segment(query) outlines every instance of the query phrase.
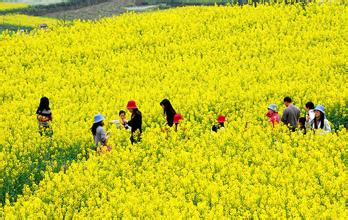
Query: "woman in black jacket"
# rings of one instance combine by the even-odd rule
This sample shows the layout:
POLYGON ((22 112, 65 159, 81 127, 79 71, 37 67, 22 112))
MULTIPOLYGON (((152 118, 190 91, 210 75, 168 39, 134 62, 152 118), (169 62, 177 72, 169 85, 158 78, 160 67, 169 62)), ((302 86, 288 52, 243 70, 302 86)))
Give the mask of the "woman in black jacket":
POLYGON ((173 126, 174 116, 176 113, 176 112, 172 106, 169 100, 167 99, 165 99, 161 101, 160 104, 162 107, 164 111, 164 114, 166 114, 166 118, 167 122, 166 124, 171 127, 173 126))
POLYGON ((131 130, 131 137, 130 139, 132 144, 135 143, 139 142, 141 140, 142 126, 142 114, 139 110, 134 100, 130 100, 127 105, 127 108, 132 115, 131 116, 131 120, 127 122, 126 120, 125 123, 125 127, 131 130), (134 133, 139 132, 136 134, 134 133))

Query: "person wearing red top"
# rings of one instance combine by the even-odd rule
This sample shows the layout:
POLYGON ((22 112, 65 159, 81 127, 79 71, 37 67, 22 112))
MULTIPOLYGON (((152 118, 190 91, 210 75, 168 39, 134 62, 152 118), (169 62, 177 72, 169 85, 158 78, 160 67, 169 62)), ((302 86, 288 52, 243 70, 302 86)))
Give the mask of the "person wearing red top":
POLYGON ((175 131, 176 133, 177 129, 179 122, 183 120, 183 118, 181 114, 177 113, 178 114, 175 114, 173 119, 173 123, 175 126, 175 131))
POLYGON ((274 127, 274 125, 279 123, 279 117, 278 113, 277 106, 278 105, 272 104, 268 106, 268 111, 266 115, 269 119, 269 120, 272 124, 274 127))

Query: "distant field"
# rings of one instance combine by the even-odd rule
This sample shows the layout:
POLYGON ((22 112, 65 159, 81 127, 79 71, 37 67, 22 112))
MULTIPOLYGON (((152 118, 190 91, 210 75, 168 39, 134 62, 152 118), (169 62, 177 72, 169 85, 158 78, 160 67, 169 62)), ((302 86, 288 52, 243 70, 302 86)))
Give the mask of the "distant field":
POLYGON ((20 9, 29 7, 29 5, 28 4, 20 3, 12 3, 4 2, 0 2, 0 11, 3 11, 15 9, 20 9))
POLYGON ((39 17, 26 15, 18 14, 10 14, 6 15, 0 15, 0 25, 14 25, 19 26, 34 27, 38 27, 39 25, 44 23, 50 26, 58 24, 58 20, 53 18, 39 17))

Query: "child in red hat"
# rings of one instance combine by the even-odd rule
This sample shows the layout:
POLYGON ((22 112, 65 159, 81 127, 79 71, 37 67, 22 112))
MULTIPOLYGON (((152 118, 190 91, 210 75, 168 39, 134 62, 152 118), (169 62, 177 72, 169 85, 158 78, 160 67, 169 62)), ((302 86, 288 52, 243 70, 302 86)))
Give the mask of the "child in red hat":
POLYGON ((218 116, 217 120, 218 124, 214 124, 211 129, 211 131, 217 132, 219 129, 223 130, 225 129, 224 124, 225 120, 225 116, 219 115, 221 116, 218 116))

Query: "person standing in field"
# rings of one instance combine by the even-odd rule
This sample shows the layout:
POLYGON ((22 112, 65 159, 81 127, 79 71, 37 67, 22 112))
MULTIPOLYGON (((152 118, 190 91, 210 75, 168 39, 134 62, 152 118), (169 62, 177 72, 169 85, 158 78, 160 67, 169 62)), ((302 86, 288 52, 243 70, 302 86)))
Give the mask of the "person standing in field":
POLYGON ((295 131, 298 125, 298 121, 300 117, 300 109, 294 105, 292 103, 292 99, 289 97, 285 97, 284 99, 284 103, 286 107, 284 111, 282 116, 281 121, 288 126, 291 131, 295 131))
POLYGON ((117 129, 121 129, 123 127, 124 129, 126 124, 124 123, 127 121, 126 118, 126 112, 124 110, 120 110, 119 113, 119 119, 110 121, 109 123, 114 124, 115 124, 117 129))
POLYGON ((275 124, 279 124, 279 118, 277 105, 273 104, 270 104, 268 107, 268 111, 266 115, 269 119, 270 123, 271 122, 273 126, 273 128, 275 124))
POLYGON ((110 149, 112 148, 108 147, 107 142, 109 137, 109 133, 106 133, 106 131, 104 127, 104 121, 105 119, 103 115, 102 114, 98 114, 94 116, 94 122, 91 128, 91 130, 94 140, 95 146, 95 148, 97 151, 100 145, 102 147, 105 146, 108 148, 108 151, 112 150, 110 149))
POLYGON ((224 125, 225 121, 225 116, 221 115, 219 116, 218 116, 217 120, 217 124, 214 124, 211 129, 211 131, 217 132, 217 131, 221 129, 222 130, 223 130, 225 129, 224 125))
POLYGON ((304 134, 308 133, 307 132, 306 125, 306 118, 304 117, 300 117, 299 119, 299 123, 298 125, 299 131, 303 133, 304 134))
POLYGON ((312 122, 312 129, 321 129, 325 131, 326 133, 331 132, 331 128, 329 122, 326 118, 325 115, 324 106, 320 105, 317 105, 314 110, 315 114, 315 117, 313 121, 312 122))
POLYGON ((131 114, 131 120, 128 121, 124 120, 125 124, 125 128, 126 128, 130 129, 131 133, 131 137, 130 139, 132 144, 139 142, 141 140, 142 128, 142 114, 139 110, 134 100, 130 100, 129 102, 128 100, 127 107, 128 110, 131 114))
POLYGON ((312 124, 315 117, 314 107, 314 103, 312 102, 307 102, 305 106, 305 108, 307 112, 306 118, 305 125, 307 128, 310 128, 312 124))
POLYGON ((174 122, 174 116, 176 113, 176 112, 173 107, 169 100, 167 99, 165 99, 161 101, 160 104, 162 106, 164 113, 166 116, 166 122, 167 120, 166 125, 168 125, 170 127, 172 127, 174 122))
POLYGON ((42 97, 38 108, 36 112, 37 116, 38 123, 39 127, 39 132, 41 136, 47 136, 51 137, 53 134, 52 127, 51 129, 50 123, 52 120, 52 114, 51 110, 49 106, 49 99, 46 97, 42 97))

